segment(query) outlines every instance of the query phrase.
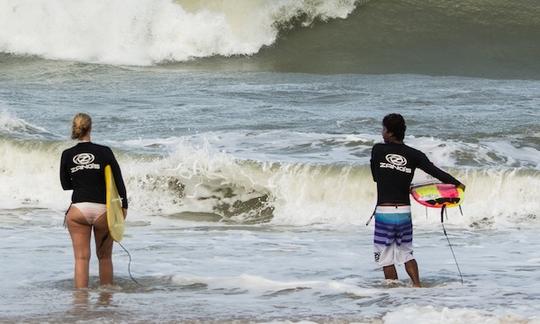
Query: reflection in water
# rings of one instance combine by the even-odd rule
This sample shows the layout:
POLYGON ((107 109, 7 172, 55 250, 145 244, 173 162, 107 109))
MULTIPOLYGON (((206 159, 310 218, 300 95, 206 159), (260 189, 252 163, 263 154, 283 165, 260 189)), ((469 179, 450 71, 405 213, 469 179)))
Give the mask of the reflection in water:
MULTIPOLYGON (((73 312, 80 314, 81 312, 85 312, 91 309, 90 295, 90 291, 87 289, 78 289, 73 291, 73 312)), ((98 292, 97 299, 94 306, 101 307, 106 307, 111 305, 113 298, 113 293, 110 291, 103 290, 98 292)))
POLYGON ((87 310, 89 305, 89 293, 88 289, 77 289, 73 291, 73 311, 76 312, 80 311, 87 310))
POLYGON ((112 292, 106 291, 101 291, 98 298, 97 305, 102 306, 110 306, 111 304, 113 295, 112 292))

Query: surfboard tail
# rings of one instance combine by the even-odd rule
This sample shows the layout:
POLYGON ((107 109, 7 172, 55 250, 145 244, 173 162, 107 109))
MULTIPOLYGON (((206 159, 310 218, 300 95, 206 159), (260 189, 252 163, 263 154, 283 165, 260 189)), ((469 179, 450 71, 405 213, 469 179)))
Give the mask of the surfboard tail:
POLYGON ((107 217, 108 226, 110 235, 115 241, 120 242, 123 238, 125 224, 124 215, 122 208, 122 199, 119 195, 114 179, 111 166, 107 165, 105 168, 106 199, 107 217))

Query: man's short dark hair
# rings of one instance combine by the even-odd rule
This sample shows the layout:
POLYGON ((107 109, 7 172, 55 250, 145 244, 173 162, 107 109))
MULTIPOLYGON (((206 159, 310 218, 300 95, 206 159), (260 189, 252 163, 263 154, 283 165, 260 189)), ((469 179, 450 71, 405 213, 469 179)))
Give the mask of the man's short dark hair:
POLYGON ((392 113, 387 115, 383 118, 383 125, 387 130, 387 131, 392 133, 395 138, 400 141, 403 141, 405 135, 406 127, 405 121, 402 115, 396 113, 392 113))

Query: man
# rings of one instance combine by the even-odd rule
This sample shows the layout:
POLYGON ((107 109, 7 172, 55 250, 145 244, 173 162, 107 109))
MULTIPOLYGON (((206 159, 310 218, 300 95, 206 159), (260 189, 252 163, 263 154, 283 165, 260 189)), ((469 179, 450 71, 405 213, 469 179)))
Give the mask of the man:
POLYGON ((421 287, 418 267, 413 255, 412 240, 413 236, 410 207, 409 188, 417 167, 444 183, 455 184, 465 190, 464 185, 447 173, 434 166, 422 152, 404 144, 403 140, 405 135, 406 127, 404 118, 399 114, 390 114, 384 117, 382 135, 385 143, 373 145, 371 159, 371 169, 373 178, 377 185, 377 206, 375 212, 374 250, 375 261, 383 268, 385 279, 398 280, 395 264, 405 264, 405 268, 415 287, 421 287))

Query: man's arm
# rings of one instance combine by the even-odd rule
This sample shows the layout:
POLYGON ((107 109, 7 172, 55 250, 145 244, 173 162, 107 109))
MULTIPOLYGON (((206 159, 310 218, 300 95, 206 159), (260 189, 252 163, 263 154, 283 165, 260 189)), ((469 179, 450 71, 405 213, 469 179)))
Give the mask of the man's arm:
POLYGON ((375 154, 376 146, 374 146, 371 151, 371 155, 370 164, 372 176, 374 181, 377 182, 378 178, 377 169, 377 163, 375 160, 375 154))
POLYGON ((427 157, 424 153, 420 153, 419 162, 418 167, 425 172, 430 175, 436 178, 442 182, 445 183, 453 184, 462 188, 465 189, 465 187, 462 183, 452 176, 444 171, 435 166, 427 157))

